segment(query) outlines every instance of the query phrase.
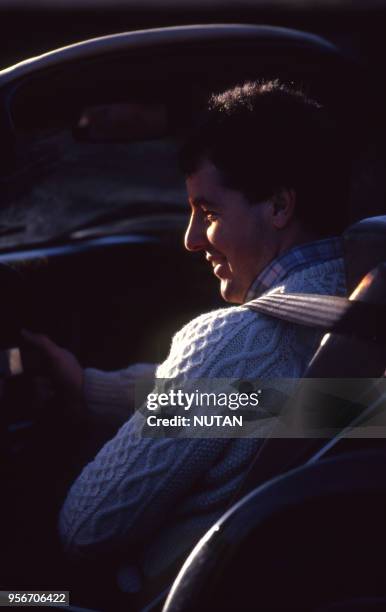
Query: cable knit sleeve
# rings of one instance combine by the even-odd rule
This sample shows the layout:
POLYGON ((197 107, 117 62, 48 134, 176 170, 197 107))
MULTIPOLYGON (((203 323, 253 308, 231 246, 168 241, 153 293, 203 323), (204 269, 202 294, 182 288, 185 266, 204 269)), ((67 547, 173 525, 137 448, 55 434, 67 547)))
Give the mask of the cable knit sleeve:
POLYGON ((135 386, 138 380, 149 378, 154 379, 157 365, 148 363, 138 363, 120 371, 107 372, 89 368, 84 371, 84 381, 83 390, 86 403, 91 419, 96 419, 114 424, 122 424, 133 414, 135 401, 134 395, 135 391, 135 386))

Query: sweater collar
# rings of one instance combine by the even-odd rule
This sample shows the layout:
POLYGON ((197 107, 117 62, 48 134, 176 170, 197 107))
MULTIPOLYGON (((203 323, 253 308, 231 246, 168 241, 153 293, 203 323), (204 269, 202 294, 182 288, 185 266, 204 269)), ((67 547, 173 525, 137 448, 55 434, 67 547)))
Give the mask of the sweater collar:
POLYGON ((258 297, 292 273, 323 262, 343 257, 343 242, 341 238, 334 237, 316 241, 298 246, 291 249, 272 261, 257 277, 251 286, 246 296, 245 303, 258 297))

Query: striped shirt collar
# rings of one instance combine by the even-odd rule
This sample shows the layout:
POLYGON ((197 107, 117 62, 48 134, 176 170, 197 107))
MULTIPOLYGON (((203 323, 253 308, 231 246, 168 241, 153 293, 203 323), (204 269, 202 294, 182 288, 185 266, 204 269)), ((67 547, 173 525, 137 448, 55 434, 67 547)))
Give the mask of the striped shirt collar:
POLYGON ((343 257, 343 243, 341 238, 329 238, 304 244, 291 249, 272 261, 257 277, 251 286, 246 296, 246 302, 258 297, 270 289, 276 284, 280 282, 291 273, 315 265, 315 264, 343 257))

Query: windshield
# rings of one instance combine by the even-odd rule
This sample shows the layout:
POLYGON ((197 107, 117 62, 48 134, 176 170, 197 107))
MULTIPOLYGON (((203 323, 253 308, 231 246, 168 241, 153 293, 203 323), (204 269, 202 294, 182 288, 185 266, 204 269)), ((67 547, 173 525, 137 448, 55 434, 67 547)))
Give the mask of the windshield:
POLYGON ((173 141, 165 139, 138 141, 123 143, 100 143, 79 141, 69 129, 46 130, 24 136, 19 143, 19 148, 22 153, 22 166, 17 176, 13 177, 11 188, 3 198, 0 214, 0 249, 53 240, 91 222, 96 219, 126 209, 129 214, 143 217, 157 209, 161 212, 175 211, 178 206, 183 213, 186 209, 186 197, 183 178, 179 172, 177 158, 177 146, 173 141))

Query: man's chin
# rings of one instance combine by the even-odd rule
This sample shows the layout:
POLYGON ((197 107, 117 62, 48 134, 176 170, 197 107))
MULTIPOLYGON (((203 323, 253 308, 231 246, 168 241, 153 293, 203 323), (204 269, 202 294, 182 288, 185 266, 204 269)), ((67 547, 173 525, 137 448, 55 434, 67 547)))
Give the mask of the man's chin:
POLYGON ((241 296, 241 292, 238 292, 232 281, 228 279, 221 280, 220 291, 222 297, 226 302, 236 304, 243 304, 243 296, 241 296))

